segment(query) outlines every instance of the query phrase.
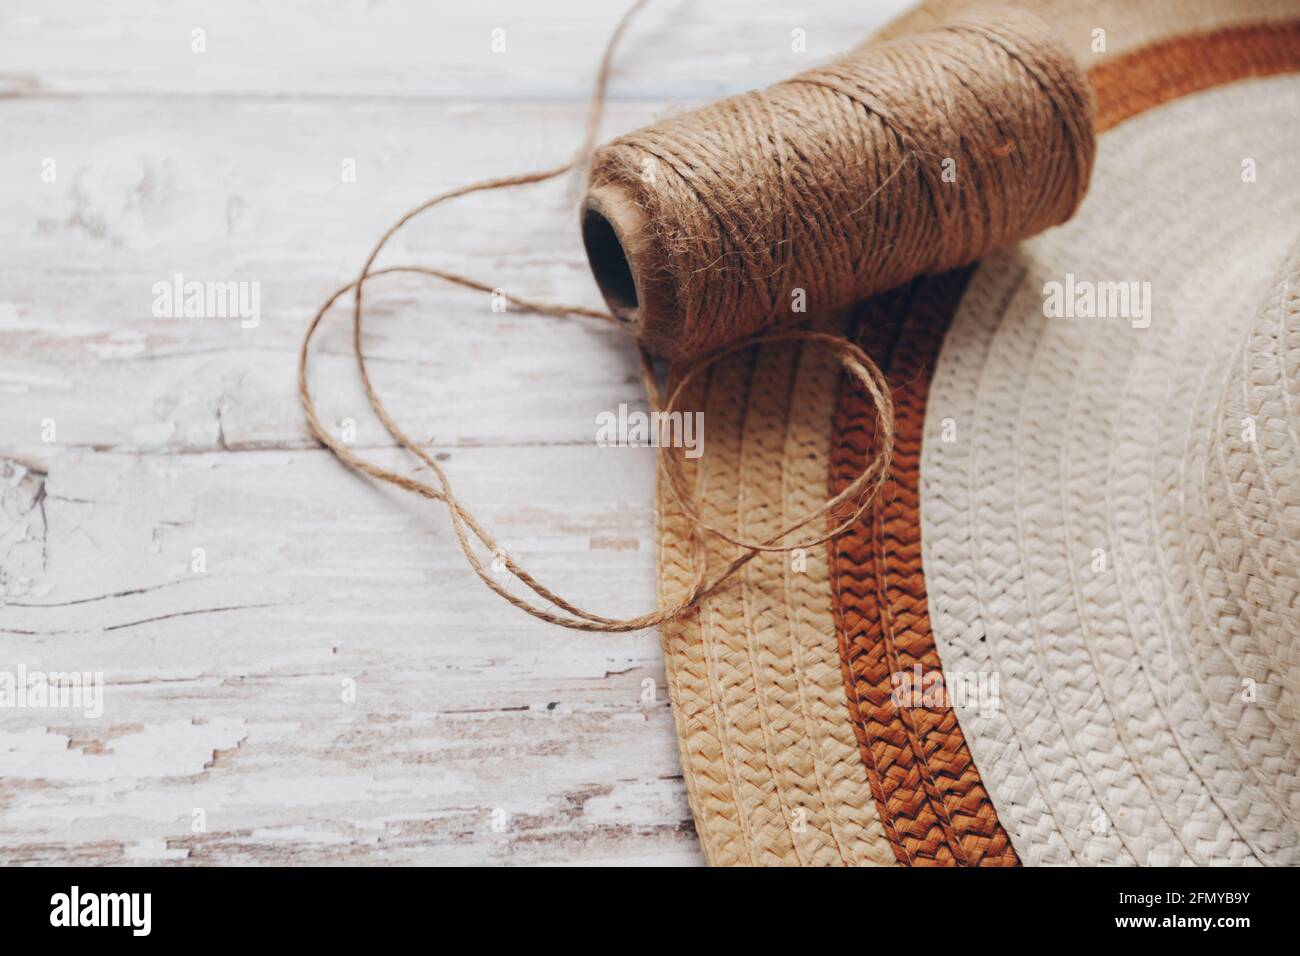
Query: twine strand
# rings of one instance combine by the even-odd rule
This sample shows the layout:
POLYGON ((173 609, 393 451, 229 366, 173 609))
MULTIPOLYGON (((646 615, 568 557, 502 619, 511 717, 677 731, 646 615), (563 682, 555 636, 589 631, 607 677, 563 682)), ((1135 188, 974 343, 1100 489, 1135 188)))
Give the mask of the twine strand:
POLYGON ((298 365, 299 392, 311 433, 349 468, 446 506, 458 544, 473 571, 494 594, 535 618, 572 629, 616 634, 655 627, 691 612, 759 554, 821 546, 859 521, 888 478, 894 443, 894 409, 884 374, 860 347, 842 336, 796 327, 787 298, 794 286, 806 286, 807 310, 821 315, 928 272, 945 271, 1070 217, 1083 197, 1095 152, 1089 91, 1080 71, 1037 18, 1017 12, 956 23, 921 36, 864 48, 766 90, 742 95, 627 135, 593 153, 616 45, 646 0, 637 0, 620 19, 601 57, 582 141, 572 159, 551 169, 479 181, 438 194, 406 212, 375 242, 356 279, 336 290, 317 311, 303 336, 298 365), (674 415, 686 387, 716 363, 755 346, 788 343, 829 349, 839 360, 847 382, 864 391, 874 410, 878 451, 846 488, 775 534, 758 542, 741 538, 705 520, 680 455, 662 446, 657 457, 668 496, 689 522, 697 557, 691 586, 660 610, 628 618, 608 617, 583 609, 544 585, 516 562, 455 495, 443 466, 397 424, 372 385, 362 347, 364 287, 378 277, 416 274, 490 293, 494 286, 457 273, 417 264, 374 268, 382 249, 411 220, 457 197, 551 180, 585 165, 591 158, 590 189, 584 211, 584 238, 595 276, 612 311, 510 298, 514 308, 546 316, 620 321, 637 336, 642 381, 651 410, 674 415), (352 295, 352 344, 358 374, 371 409, 397 444, 433 474, 431 483, 363 459, 332 435, 318 417, 308 378, 310 341, 334 303, 352 295), (667 400, 661 395, 649 351, 682 363, 667 400), (730 544, 737 553, 710 577, 705 558, 706 534, 730 544), (483 548, 531 592, 531 598, 510 593, 479 555, 483 548), (821 520, 832 527, 793 544, 786 540, 821 520), (958 179, 946 180, 941 161, 960 156, 958 179), (645 177, 648 160, 661 175, 645 177))
MULTIPOLYGON (((599 67, 583 140, 573 159, 550 169, 481 181, 443 192, 407 211, 378 239, 356 279, 334 291, 317 311, 307 328, 298 354, 298 391, 311 433, 343 463, 362 474, 447 506, 457 542, 474 573, 489 589, 510 604, 543 621, 572 629, 610 633, 630 632, 656 627, 688 612, 725 585, 745 565, 762 551, 790 549, 809 545, 776 546, 785 537, 856 498, 856 510, 845 526, 863 512, 887 471, 888 449, 892 447, 892 407, 882 373, 865 353, 845 339, 814 332, 793 332, 753 337, 696 364, 687 371, 666 404, 662 403, 649 353, 639 348, 642 379, 651 409, 672 413, 685 384, 709 365, 748 346, 779 341, 803 341, 823 344, 836 350, 849 374, 867 389, 880 413, 886 449, 847 490, 769 539, 748 546, 721 535, 742 550, 718 573, 709 579, 702 561, 690 589, 676 602, 657 611, 625 619, 606 617, 583 609, 541 583, 512 558, 455 495, 443 466, 397 424, 372 384, 362 348, 363 288, 373 278, 402 274, 422 275, 480 291, 493 292, 494 286, 457 273, 421 265, 400 265, 374 269, 374 263, 391 238, 413 219, 447 201, 478 192, 515 187, 554 179, 584 164, 592 150, 603 113, 613 53, 630 20, 647 0, 637 0, 622 17, 608 41, 599 67), (379 466, 358 455, 332 434, 319 418, 308 376, 310 344, 328 310, 349 292, 353 298, 352 344, 358 372, 370 407, 395 441, 433 473, 434 484, 379 466), (474 540, 495 557, 548 608, 509 592, 480 558, 474 540)), ((718 533, 698 518, 680 461, 666 449, 659 459, 675 496, 689 517, 704 531, 718 533)), ((613 321, 612 314, 580 306, 537 302, 511 296, 511 305, 523 311, 560 318, 588 318, 613 321)))

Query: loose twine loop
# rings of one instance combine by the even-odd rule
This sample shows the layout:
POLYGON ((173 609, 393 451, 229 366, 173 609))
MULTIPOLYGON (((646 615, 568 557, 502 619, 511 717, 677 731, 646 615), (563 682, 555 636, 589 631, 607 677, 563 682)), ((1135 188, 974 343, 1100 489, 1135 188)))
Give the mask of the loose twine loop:
MULTIPOLYGON (((318 310, 306 330, 299 353, 298 372, 299 394, 311 432, 340 460, 360 473, 446 505, 458 543, 473 571, 487 587, 510 604, 543 621, 577 630, 616 633, 648 629, 680 617, 718 590, 758 553, 811 547, 827 541, 862 514, 887 474, 893 435, 893 409, 884 377, 866 353, 846 339, 816 332, 794 331, 759 336, 733 345, 694 364, 679 381, 666 403, 662 402, 649 353, 639 348, 642 377, 651 409, 672 413, 686 385, 714 363, 747 347, 780 341, 802 341, 826 346, 836 352, 848 374, 866 390, 877 407, 882 451, 850 486, 820 507, 765 541, 747 542, 722 533, 703 520, 695 507, 680 458, 667 449, 659 457, 674 498, 698 529, 719 536, 742 551, 711 579, 701 561, 692 585, 676 603, 651 613, 624 619, 606 617, 583 609, 541 583, 511 558, 454 493, 444 467, 396 423, 372 384, 362 349, 362 289, 373 278, 398 274, 420 274, 484 292, 493 292, 495 286, 458 274, 426 266, 403 265, 374 269, 374 262, 390 239, 412 219, 440 204, 464 195, 551 180, 583 165, 592 150, 603 110, 613 52, 632 17, 647 1, 637 0, 621 18, 606 46, 599 68, 583 142, 572 160, 552 169, 483 181, 444 192, 411 209, 383 234, 370 252, 357 279, 337 289, 318 310), (333 436, 320 420, 308 380, 309 349, 312 338, 331 307, 348 292, 353 294, 352 343, 358 371, 369 404, 392 438, 434 473, 435 484, 405 475, 367 461, 333 436), (782 539, 853 501, 857 504, 852 516, 831 532, 810 542, 778 546, 782 539), (564 614, 509 592, 484 563, 473 542, 474 538, 535 595, 564 614)), ((578 306, 552 304, 511 297, 511 304, 524 311, 561 318, 581 317, 615 321, 610 313, 578 306)))
MULTIPOLYGON (((628 185, 633 221, 650 223, 645 248, 664 252, 636 277, 637 288, 667 290, 659 316, 643 300, 634 323, 618 308, 597 269, 597 278, 614 313, 510 297, 515 308, 544 316, 619 321, 637 329, 642 379, 651 410, 673 414, 687 386, 717 362, 760 344, 797 343, 826 348, 837 356, 849 381, 865 391, 875 410, 878 451, 845 489, 766 540, 746 541, 707 522, 699 510, 681 455, 661 447, 659 460, 669 495, 692 526, 697 569, 691 585, 669 606, 632 618, 609 618, 580 608, 541 583, 510 557, 455 495, 443 466, 396 424, 371 382, 362 348, 363 292, 367 283, 381 276, 414 273, 489 293, 496 287, 459 274, 422 265, 373 266, 388 241, 415 217, 459 196, 551 180, 584 165, 592 153, 604 105, 614 49, 644 0, 637 0, 620 19, 603 52, 581 145, 571 161, 547 170, 480 181, 439 194, 405 213, 374 245, 356 279, 336 290, 318 310, 305 332, 299 355, 297 384, 310 430, 337 458, 356 471, 447 506, 458 544, 476 575, 500 598, 540 620, 578 630, 617 633, 652 628, 690 612, 759 554, 815 547, 843 532, 863 515, 888 477, 894 442, 894 410, 885 378, 870 356, 845 337, 785 325, 777 316, 781 275, 792 268, 811 285, 809 300, 816 312, 842 305, 913 277, 972 261, 994 246, 1067 219, 1083 196, 1094 151, 1087 86, 1067 55, 1047 43, 1043 55, 1018 49, 1018 41, 1037 51, 1042 23, 1012 15, 1016 30, 996 24, 954 28, 937 49, 899 50, 859 63, 850 57, 773 87, 766 102, 751 94, 717 105, 739 141, 752 140, 763 155, 726 159, 710 175, 714 185, 738 184, 733 205, 723 208, 693 175, 701 169, 680 153, 681 141, 705 141, 715 152, 728 144, 715 136, 709 120, 689 114, 622 139, 596 153, 591 182, 611 188, 628 185), (921 61, 916 73, 936 77, 941 71, 927 59, 976 60, 988 85, 1012 62, 1028 72, 1015 102, 1029 119, 1019 132, 1033 141, 1009 163, 995 142, 993 160, 972 160, 976 175, 989 177, 987 196, 977 180, 947 196, 927 164, 937 146, 961 145, 969 131, 953 132, 938 102, 905 120, 909 88, 889 88, 884 67, 905 54, 921 61), (433 473, 432 483, 366 461, 334 437, 319 419, 308 380, 309 343, 336 301, 352 293, 352 343, 357 368, 369 405, 394 440, 433 473), (836 162, 801 155, 810 145, 784 142, 778 124, 769 143, 754 134, 754 124, 773 111, 791 108, 790 91, 799 89, 818 100, 839 95, 886 127, 868 136, 841 115, 849 155, 836 162), (675 176, 652 196, 641 189, 633 149, 651 150, 675 176), (892 196, 889 214, 876 223, 861 213, 897 175, 911 177, 912 198, 892 196), (647 346, 687 365, 666 401, 662 399, 647 346), (781 203, 764 195, 756 183, 772 180, 789 185, 794 168, 802 168, 804 195, 781 203), (533 599, 512 594, 484 564, 478 547, 485 549, 532 592, 533 599), (710 577, 704 557, 706 534, 736 547, 736 555, 710 577), (874 192, 843 178, 845 161, 882 178, 874 192), (823 519, 835 526, 794 544, 785 539, 823 519), (680 343, 665 334, 665 318, 681 309, 680 343), (972 33, 988 42, 974 53, 958 41, 972 33), (1019 216, 996 207, 998 198, 1023 207, 1019 216), (823 241, 839 229, 852 249, 823 241), (925 207, 908 227, 909 201, 925 207), (1032 148, 1046 149, 1046 160, 1035 168, 1032 148), (675 223, 695 230, 698 249, 675 223), (1020 179, 1028 171, 1038 176, 1028 187, 1020 179), (721 222, 725 236, 708 235, 721 222)), ((982 101, 967 106, 969 123, 996 127, 1007 114, 987 115, 982 101)), ((950 94, 920 85, 911 92, 941 100, 950 94)), ((985 98, 996 101, 1000 90, 991 84, 985 98)))

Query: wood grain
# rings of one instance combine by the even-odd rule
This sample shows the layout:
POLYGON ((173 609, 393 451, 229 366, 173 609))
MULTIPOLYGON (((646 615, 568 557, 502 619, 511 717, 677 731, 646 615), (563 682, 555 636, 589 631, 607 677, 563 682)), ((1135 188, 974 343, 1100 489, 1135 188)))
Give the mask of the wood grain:
MULTIPOLYGON (((295 349, 315 305, 355 272, 376 235, 410 204, 463 181, 553 164, 576 146, 597 51, 622 5, 567 3, 331 3, 117 4, 112 15, 86 0, 62 5, 17 4, 0 30, 0 108, 6 132, 0 163, 0 668, 103 672, 104 714, 0 707, 0 863, 699 863, 683 787, 656 635, 593 636, 543 626, 493 598, 466 568, 441 510, 358 479, 308 439, 294 391, 295 349), (152 285, 180 273, 188 279, 259 283, 262 320, 154 317, 152 285), (208 53, 190 53, 191 27, 207 29, 208 53), (507 53, 488 52, 492 28, 506 29, 507 53), (342 181, 344 160, 355 161, 356 182, 342 181)), ((490 297, 403 277, 373 288, 366 345, 377 384, 400 421, 436 449, 464 497, 507 547, 545 582, 593 609, 622 616, 653 605, 653 454, 594 445, 596 414, 643 403, 628 342, 606 326, 492 311, 490 297)), ((724 92, 769 82, 856 42, 902 4, 871 7, 653 3, 627 37, 605 129, 613 133, 724 92), (790 50, 793 28, 807 29, 807 54, 790 50)), ((514 294, 599 305, 576 234, 576 180, 454 203, 408 230, 389 259, 464 270, 514 294)), ((363 403, 341 308, 320 338, 314 380, 327 421, 355 420, 357 444, 384 463, 401 460, 363 403)))

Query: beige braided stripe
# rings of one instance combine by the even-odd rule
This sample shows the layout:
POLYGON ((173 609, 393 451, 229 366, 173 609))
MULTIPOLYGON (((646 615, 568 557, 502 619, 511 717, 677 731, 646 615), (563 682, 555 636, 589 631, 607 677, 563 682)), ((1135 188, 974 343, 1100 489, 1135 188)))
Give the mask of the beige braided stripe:
MULTIPOLYGON (((817 584, 825 581, 825 551, 817 547, 801 559, 822 573, 796 571, 790 555, 759 555, 756 570, 742 577, 736 615, 728 603, 708 602, 697 617, 664 628, 664 646, 686 777, 702 843, 713 864, 884 864, 892 862, 866 778, 862 776, 852 726, 843 719, 843 689, 829 591, 817 584)), ((764 350, 761 369, 732 361, 714 370, 708 382, 708 448, 692 476, 707 511, 716 521, 730 502, 727 527, 753 538, 769 524, 806 511, 824 488, 829 432, 809 411, 828 406, 838 385, 838 360, 822 350, 800 351, 789 348, 764 350), (750 377, 769 394, 772 405, 750 398, 750 377), (776 420, 778 401, 789 411, 784 421, 776 420), (782 461, 792 463, 783 485, 782 461)), ((694 574, 685 516, 666 507, 660 515, 661 579, 669 592, 694 574)))

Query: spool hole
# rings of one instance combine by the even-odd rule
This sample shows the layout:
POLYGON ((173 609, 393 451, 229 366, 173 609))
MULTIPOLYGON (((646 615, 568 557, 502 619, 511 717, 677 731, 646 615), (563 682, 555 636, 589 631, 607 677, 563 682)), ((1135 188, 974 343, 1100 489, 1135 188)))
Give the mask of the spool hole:
POLYGON ((625 250, 613 225, 597 210, 589 208, 584 211, 582 222, 583 240, 592 270, 599 288, 615 316, 621 321, 635 324, 639 303, 637 290, 625 250))

